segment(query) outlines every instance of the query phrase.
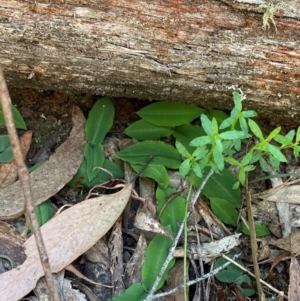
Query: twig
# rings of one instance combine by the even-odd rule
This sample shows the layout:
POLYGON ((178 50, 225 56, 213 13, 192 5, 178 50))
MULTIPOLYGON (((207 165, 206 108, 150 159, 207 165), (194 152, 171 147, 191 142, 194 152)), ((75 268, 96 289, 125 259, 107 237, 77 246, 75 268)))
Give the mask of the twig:
MULTIPOLYGON (((153 295, 156 290, 157 286, 159 283, 162 277, 170 262, 173 258, 173 255, 184 227, 184 222, 182 222, 174 241, 172 247, 169 252, 168 256, 159 273, 148 295, 144 300, 145 301, 149 301, 153 299, 153 295)), ((192 204, 193 207, 199 197, 203 188, 212 174, 213 174, 212 168, 203 181, 200 187, 197 191, 194 197, 192 204)), ((187 219, 190 213, 190 210, 185 218, 187 219)), ((184 288, 184 285, 180 286, 184 288)), ((198 282, 197 280, 195 283, 198 282)), ((190 283, 189 281, 187 284, 190 283)))
POLYGON ((11 107, 11 101, 4 77, 1 65, 0 67, 0 99, 5 120, 13 151, 14 157, 18 172, 18 175, 22 186, 23 194, 25 201, 25 207, 31 222, 40 258, 42 264, 49 293, 53 301, 60 301, 60 298, 52 276, 51 269, 48 256, 43 240, 42 236, 32 203, 32 194, 31 190, 29 174, 22 155, 21 149, 12 114, 11 107))
MULTIPOLYGON (((206 274, 201 277, 194 280, 192 280, 186 283, 187 286, 189 286, 193 285, 210 277, 217 274, 219 271, 223 269, 231 263, 228 261, 221 266, 206 274)), ((152 296, 151 300, 163 297, 171 294, 177 291, 183 287, 185 285, 183 284, 167 292, 156 294, 152 296)), ((240 255, 241 253, 234 255, 232 259, 233 260, 237 259, 240 255)))
MULTIPOLYGON (((222 257, 224 258, 238 267, 247 273, 254 278, 255 278, 255 275, 237 262, 227 256, 223 254, 222 257)), ((268 283, 263 280, 259 278, 259 282, 266 286, 270 289, 276 293, 284 297, 284 298, 288 299, 288 296, 284 295, 284 294, 282 295, 282 291, 280 291, 275 288, 268 283)))
POLYGON ((259 301, 265 301, 265 297, 260 281, 260 272, 257 260, 258 249, 257 245, 255 227, 252 210, 251 199, 251 195, 248 188, 248 175, 246 175, 246 187, 245 185, 246 193, 246 199, 247 207, 248 219, 250 234, 251 246, 252 254, 252 258, 255 276, 256 281, 256 285, 258 293, 259 301))

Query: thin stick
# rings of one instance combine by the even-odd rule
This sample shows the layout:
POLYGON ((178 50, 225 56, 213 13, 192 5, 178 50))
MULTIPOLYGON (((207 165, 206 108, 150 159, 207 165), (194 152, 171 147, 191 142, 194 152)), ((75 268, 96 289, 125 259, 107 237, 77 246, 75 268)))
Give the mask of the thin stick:
MULTIPOLYGON (((252 272, 248 271, 245 267, 242 266, 237 262, 227 256, 223 254, 222 257, 224 258, 238 267, 250 275, 254 278, 255 278, 255 276, 252 272)), ((288 299, 288 296, 284 295, 284 294, 282 295, 282 291, 280 291, 275 288, 263 280, 259 278, 259 282, 266 286, 273 291, 281 296, 285 297, 284 298, 288 299)))
POLYGON ((25 201, 25 207, 31 222, 42 266, 43 266, 46 282, 48 287, 49 293, 53 301, 61 301, 55 285, 54 284, 54 280, 52 276, 49 260, 43 240, 39 226, 32 203, 32 194, 31 190, 29 174, 22 155, 21 149, 12 114, 11 107, 11 101, 4 77, 1 66, 0 67, 0 99, 5 120, 14 156, 16 166, 17 166, 18 175, 22 186, 23 194, 25 201))

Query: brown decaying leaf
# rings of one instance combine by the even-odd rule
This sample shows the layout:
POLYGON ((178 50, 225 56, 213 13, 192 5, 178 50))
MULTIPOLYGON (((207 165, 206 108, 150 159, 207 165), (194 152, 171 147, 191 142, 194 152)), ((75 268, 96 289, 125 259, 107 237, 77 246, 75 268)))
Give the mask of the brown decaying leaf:
MULTIPOLYGON (((127 184, 122 191, 109 195, 105 195, 85 201, 74 206, 52 219, 41 228, 42 233, 49 258, 52 272, 58 272, 68 265, 92 246, 108 231, 120 215, 125 207, 131 195, 132 184, 127 184)), ((3 300, 10 301, 17 301, 30 292, 35 286, 37 281, 43 274, 43 270, 40 261, 35 241, 32 235, 24 245, 27 258, 23 264, 14 269, 0 275, 0 295, 3 300)))
POLYGON ((300 253, 300 231, 299 231, 292 233, 287 237, 280 239, 274 240, 270 240, 269 243, 278 247, 279 248, 290 252, 291 251, 296 254, 300 253), (291 241, 293 241, 293 250, 291 250, 291 241))
MULTIPOLYGON (((81 111, 78 107, 74 106, 72 118, 74 124, 70 136, 63 144, 58 147, 53 155, 41 166, 30 174, 30 180, 33 196, 33 205, 36 206, 55 194, 69 182, 77 171, 83 159, 83 152, 86 142, 84 129, 85 123, 85 119, 81 111)), ((4 220, 16 218, 23 214, 25 209, 24 205, 22 189, 19 181, 15 182, 15 183, 0 190, 0 219, 4 220)))
POLYGON ((299 301, 300 299, 300 289, 299 291, 300 283, 300 267, 298 262, 296 258, 292 255, 291 259, 290 268, 290 281, 288 293, 288 300, 291 301, 299 301))
MULTIPOLYGON (((18 176, 17 171, 16 165, 15 164, 15 160, 12 160, 11 162, 0 164, 0 189, 10 185, 15 182, 18 176)), ((25 159, 30 147, 32 139, 32 131, 26 131, 19 139, 24 160, 25 159)))

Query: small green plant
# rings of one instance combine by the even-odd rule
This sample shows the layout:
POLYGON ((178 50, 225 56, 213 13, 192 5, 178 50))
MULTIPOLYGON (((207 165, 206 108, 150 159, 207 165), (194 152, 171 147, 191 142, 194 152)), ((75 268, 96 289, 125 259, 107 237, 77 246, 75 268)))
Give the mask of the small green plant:
MULTIPOLYGON (((244 274, 243 270, 236 266, 230 263, 227 267, 216 274, 216 278, 221 282, 226 283, 234 283, 241 292, 243 295, 248 297, 254 295, 255 291, 252 285, 252 282, 249 276, 244 274)), ((226 264, 227 260, 221 257, 216 260, 215 268, 222 266, 225 262, 226 264)), ((236 260, 237 263, 244 267, 244 265, 242 261, 238 260, 236 260)), ((227 257, 232 258, 233 257, 230 253, 227 257)))
POLYGON ((115 163, 105 157, 104 150, 102 144, 108 132, 113 125, 114 115, 114 107, 110 97, 101 97, 94 105, 89 114, 86 124, 85 130, 87 141, 84 151, 84 159, 77 173, 69 183, 69 185, 73 187, 84 186, 91 187, 110 179, 112 175, 117 178, 123 178, 123 170, 115 163))
POLYGON ((275 28, 275 29, 277 33, 277 28, 274 16, 275 13, 281 11, 279 10, 284 10, 283 6, 279 5, 275 5, 271 3, 262 3, 258 8, 258 10, 265 10, 265 12, 263 16, 263 27, 262 25, 263 30, 269 29, 270 27, 269 20, 271 21, 275 28))

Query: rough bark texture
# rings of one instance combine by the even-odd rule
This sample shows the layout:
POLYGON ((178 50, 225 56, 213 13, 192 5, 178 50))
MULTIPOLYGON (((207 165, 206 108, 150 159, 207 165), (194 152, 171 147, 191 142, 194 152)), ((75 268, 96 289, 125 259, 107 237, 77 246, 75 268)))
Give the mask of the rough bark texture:
MULTIPOLYGON (((246 107, 255 109, 264 117, 270 110, 277 120, 300 120, 300 106, 298 106, 300 94, 300 55, 299 36, 300 0, 286 0, 281 3, 286 9, 275 13, 274 18, 277 28, 270 21, 270 29, 262 30, 264 10, 257 10, 262 0, 130 0, 63 0, 41 1, 1 0, 0 5, 0 59, 10 86, 64 91, 128 97, 191 102, 208 107, 227 108, 231 106, 231 90, 233 85, 242 89, 247 95, 246 107)), ((274 0, 274 5, 280 3, 274 0)))

